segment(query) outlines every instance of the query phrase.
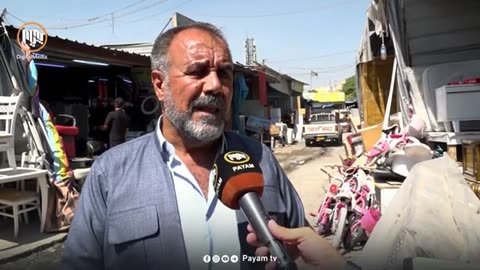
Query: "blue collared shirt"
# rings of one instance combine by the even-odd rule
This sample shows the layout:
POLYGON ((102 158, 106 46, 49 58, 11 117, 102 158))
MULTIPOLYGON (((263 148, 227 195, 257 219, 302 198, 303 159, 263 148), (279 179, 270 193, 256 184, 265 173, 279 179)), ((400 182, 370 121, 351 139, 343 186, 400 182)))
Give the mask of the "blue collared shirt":
MULTIPOLYGON (((166 160, 172 174, 180 217, 182 230, 190 266, 195 266, 195 269, 199 269, 198 266, 204 266, 204 270, 219 269, 240 269, 240 263, 234 264, 230 263, 227 268, 222 262, 218 263, 204 263, 204 258, 207 254, 212 257, 215 255, 229 255, 227 256, 238 255, 241 260, 236 213, 235 211, 225 206, 217 197, 213 189, 213 174, 210 175, 209 182, 208 198, 205 198, 198 183, 190 171, 176 155, 174 146, 167 141, 163 135, 160 128, 162 117, 160 117, 156 129, 156 133, 161 145, 162 157, 166 160)), ((226 146, 226 141, 224 136, 220 150, 224 150, 226 146)))

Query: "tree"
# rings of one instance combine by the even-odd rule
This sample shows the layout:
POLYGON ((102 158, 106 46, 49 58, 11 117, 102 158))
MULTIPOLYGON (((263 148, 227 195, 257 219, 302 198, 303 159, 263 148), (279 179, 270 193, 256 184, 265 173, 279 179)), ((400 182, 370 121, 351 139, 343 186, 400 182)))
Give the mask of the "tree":
POLYGON ((356 82, 356 78, 355 76, 351 76, 345 80, 345 82, 342 87, 341 91, 345 93, 345 96, 346 100, 352 100, 356 99, 356 85, 355 80, 356 82))

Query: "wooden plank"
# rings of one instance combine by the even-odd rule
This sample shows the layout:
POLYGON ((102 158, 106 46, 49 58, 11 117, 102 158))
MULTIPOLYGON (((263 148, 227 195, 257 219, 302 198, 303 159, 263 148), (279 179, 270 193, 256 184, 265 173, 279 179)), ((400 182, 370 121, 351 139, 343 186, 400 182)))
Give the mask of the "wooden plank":
POLYGON ((456 161, 457 161, 457 145, 448 145, 448 154, 450 157, 456 161))
POLYGON ((371 150, 374 145, 378 142, 381 137, 382 133, 382 123, 379 123, 379 124, 361 129, 357 132, 361 134, 364 147, 364 150, 367 152, 371 150))

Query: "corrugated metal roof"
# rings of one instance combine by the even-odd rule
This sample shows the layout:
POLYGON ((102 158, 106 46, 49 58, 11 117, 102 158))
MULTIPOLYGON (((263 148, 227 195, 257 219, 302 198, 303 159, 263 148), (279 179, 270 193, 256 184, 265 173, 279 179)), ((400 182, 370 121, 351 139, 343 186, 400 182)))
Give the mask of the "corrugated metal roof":
POLYGON ((108 44, 100 45, 101 47, 113 49, 117 49, 133 53, 135 53, 146 56, 150 56, 151 55, 151 51, 153 47, 153 43, 151 42, 137 42, 139 43, 134 43, 114 44, 108 44))
MULTIPOLYGON (((103 47, 101 45, 89 44, 85 43, 87 42, 81 42, 77 40, 72 40, 67 38, 63 38, 57 35, 53 36, 50 36, 49 34, 48 38, 50 39, 52 38, 57 39, 64 42, 70 42, 87 46, 94 48, 98 48, 118 52, 124 53, 132 55, 145 56, 137 53, 133 53, 125 50, 121 50, 113 48, 109 48, 103 47)), ((19 29, 12 25, 7 25, 6 27, 9 32, 13 31, 18 32, 19 29)))

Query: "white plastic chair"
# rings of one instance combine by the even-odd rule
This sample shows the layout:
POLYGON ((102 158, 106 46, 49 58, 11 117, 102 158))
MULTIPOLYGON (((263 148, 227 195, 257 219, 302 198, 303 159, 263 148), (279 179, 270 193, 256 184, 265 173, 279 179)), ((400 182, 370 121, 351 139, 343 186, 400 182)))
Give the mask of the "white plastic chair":
POLYGON ((13 95, 11 96, 0 96, 0 121, 2 122, 0 125, 0 152, 6 152, 8 160, 9 167, 15 169, 17 168, 16 161, 14 145, 15 139, 15 126, 17 114, 18 106, 18 102, 21 95, 13 95))
MULTIPOLYGON (((14 237, 18 237, 19 226, 21 215, 31 211, 37 210, 40 218, 40 232, 44 232, 47 216, 49 181, 47 176, 48 172, 43 170, 20 168, 16 170, 9 169, 0 170, 4 182, 15 182, 23 180, 35 178, 39 188, 35 191, 28 191, 9 188, 0 189, 0 210, 0 216, 13 218, 14 222, 14 237), (11 210, 9 214, 3 210, 11 210)), ((24 224, 28 224, 28 219, 26 219, 24 224)))
MULTIPOLYGON (((29 211, 37 210, 43 227, 44 222, 42 219, 42 215, 40 205, 40 197, 38 192, 28 191, 23 191, 15 189, 0 189, 0 209, 5 210, 11 208, 11 215, 5 211, 0 211, 0 216, 9 217, 14 219, 14 238, 18 237, 20 219, 22 214, 26 215, 29 211)), ((28 224, 28 219, 29 218, 25 219, 25 224, 28 224)))
MULTIPOLYGON (((9 167, 15 170, 17 169, 17 165, 15 153, 15 133, 17 116, 19 112, 19 100, 22 94, 17 95, 13 94, 10 96, 0 96, 0 152, 6 152, 8 161, 9 167)), ((24 181, 17 182, 17 190, 24 190, 24 181)), ((24 214, 25 222, 28 223, 28 217, 24 210, 21 212, 26 214, 24 214)), ((4 212, 4 207, 0 207, 0 217, 4 212)), ((27 209, 28 205, 23 205, 21 209, 27 209)), ((0 185, 0 188, 3 188, 3 185, 0 185)))

